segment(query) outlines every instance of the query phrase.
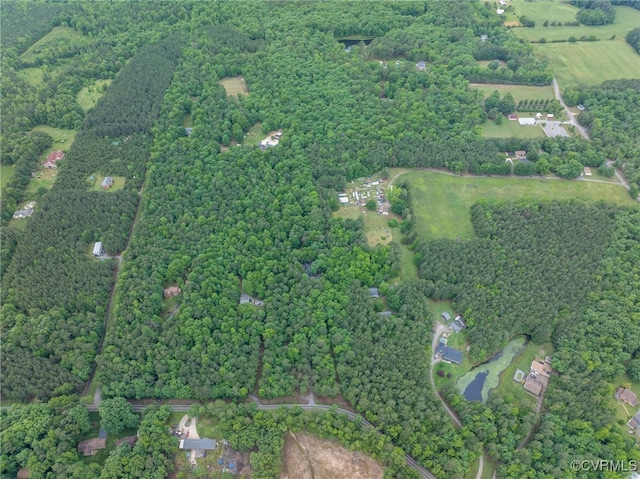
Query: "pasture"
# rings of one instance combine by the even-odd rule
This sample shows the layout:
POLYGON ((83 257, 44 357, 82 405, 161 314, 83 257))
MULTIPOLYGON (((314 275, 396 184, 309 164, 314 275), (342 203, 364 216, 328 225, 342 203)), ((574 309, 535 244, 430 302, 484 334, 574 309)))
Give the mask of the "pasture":
POLYGON ((567 22, 575 21, 575 15, 579 10, 567 3, 556 1, 543 1, 527 2, 523 0, 513 0, 513 8, 518 16, 524 15, 536 22, 536 26, 532 28, 513 28, 514 34, 528 41, 538 41, 544 37, 547 41, 566 40, 573 35, 578 39, 584 36, 588 37, 593 35, 599 40, 607 40, 616 34, 616 39, 624 43, 624 37, 628 31, 640 25, 640 11, 627 6, 615 6, 616 16, 614 23, 600 26, 543 26, 544 21, 567 22))
POLYGON ((247 86, 245 82, 244 77, 240 76, 235 77, 226 77, 218 81, 226 90, 227 96, 246 95, 249 93, 247 86))
POLYGON ((524 138, 532 138, 543 137, 545 136, 543 130, 538 125, 534 126, 522 126, 516 121, 509 121, 505 116, 501 125, 497 125, 493 120, 487 120, 481 127, 482 136, 486 138, 507 138, 511 137, 524 138))
POLYGON ((89 41, 88 37, 73 29, 68 27, 59 26, 54 28, 39 40, 29 47, 20 57, 24 62, 30 63, 36 60, 39 54, 43 54, 46 46, 48 44, 56 42, 63 42, 70 45, 74 45, 85 43, 89 41))
POLYGON ((107 88, 112 81, 110 78, 105 80, 98 80, 92 85, 84 88, 78 93, 77 98, 78 103, 85 112, 91 109, 105 93, 107 88))
POLYGON ((533 86, 517 85, 495 84, 485 84, 471 83, 469 86, 482 92, 485 98, 489 97, 496 90, 499 92, 501 97, 510 92, 516 102, 516 103, 523 100, 551 100, 555 98, 552 86, 533 86))
POLYGON ((445 173, 429 171, 412 171, 410 175, 402 176, 411 186, 416 225, 419 236, 424 239, 454 238, 469 238, 474 236, 470 213, 470 207, 481 199, 509 201, 530 198, 540 200, 560 200, 573 199, 590 202, 607 201, 626 206, 636 204, 621 185, 591 182, 587 181, 536 177, 528 178, 506 177, 482 177, 456 176, 445 173))
POLYGON ((630 46, 622 38, 611 41, 535 44, 534 49, 539 56, 549 62, 561 87, 584 85, 596 85, 608 80, 627 78, 640 78, 640 55, 636 54, 630 46))

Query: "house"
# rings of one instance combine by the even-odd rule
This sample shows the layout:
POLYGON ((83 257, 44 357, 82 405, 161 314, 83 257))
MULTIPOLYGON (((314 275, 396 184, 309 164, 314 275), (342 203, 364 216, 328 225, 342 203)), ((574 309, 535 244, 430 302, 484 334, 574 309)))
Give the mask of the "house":
POLYGON ((487 41, 488 37, 488 35, 481 35, 480 38, 481 42, 483 42, 483 43, 487 41))
POLYGON ((64 151, 60 150, 59 151, 55 151, 49 154, 44 164, 45 169, 46 168, 57 168, 57 162, 63 159, 65 155, 64 151))
POLYGON ((98 257, 103 255, 104 254, 104 250, 102 242, 98 241, 94 245, 92 253, 94 257, 98 257))
POLYGON ((554 115, 552 114, 547 114, 546 117, 547 120, 551 120, 554 119, 554 115))
POLYGON ((17 479, 29 479, 30 475, 29 469, 25 468, 22 468, 17 471, 17 479))
POLYGON ((378 314, 384 317, 390 317, 392 316, 392 312, 390 311, 381 311, 383 312, 378 312, 378 314))
POLYGON ((513 121, 517 121, 518 119, 518 115, 514 113, 508 115, 508 120, 513 121))
POLYGON ((369 291, 370 297, 374 298, 378 298, 379 296, 379 292, 378 288, 369 288, 369 291))
POLYGON ((82 441, 78 444, 77 451, 83 453, 84 456, 90 456, 94 455, 97 451, 106 448, 106 437, 103 438, 98 438, 82 441))
POLYGON ((447 311, 443 311, 441 314, 441 317, 446 321, 452 320, 450 315, 447 311))
POLYGON ((536 119, 534 118, 518 118, 518 121, 520 125, 525 126, 535 126, 536 124, 536 119))
POLYGON ((462 329, 466 328, 466 324, 465 323, 462 319, 461 315, 458 314, 451 323, 452 330, 453 328, 456 333, 457 333, 461 331, 462 329))
POLYGON ((28 205, 21 210, 17 210, 13 215, 13 219, 24 219, 29 217, 33 214, 33 210, 32 206, 28 205))
POLYGON ((265 150, 270 147, 277 146, 282 135, 282 130, 278 130, 270 133, 265 139, 260 142, 260 149, 265 150))
POLYGON ((586 108, 583 104, 579 104, 578 106, 577 104, 577 109, 580 111, 585 111, 586 109, 586 108))
POLYGON ((497 14, 500 15, 504 14, 504 9, 502 9, 498 8, 496 11, 497 14))
POLYGON ((182 449, 195 451, 194 457, 197 458, 206 456, 206 451, 215 449, 217 443, 215 439, 210 439, 205 438, 201 439, 184 439, 180 440, 179 448, 182 449))
POLYGON ((623 387, 621 387, 616 390, 615 394, 615 398, 619 401, 623 403, 629 404, 630 406, 634 407, 638 406, 638 399, 636 394, 632 391, 623 387))
POLYGON ((416 66, 417 70, 422 72, 426 71, 426 62, 424 61, 420 61, 416 63, 416 66))
MULTIPOLYGON (((627 423, 628 426, 633 429, 639 429, 640 427, 640 410, 638 410, 635 415, 631 418, 629 420, 627 423)), ((640 435, 640 431, 638 431, 639 433, 640 435)))
POLYGON ((540 396, 543 391, 544 387, 543 383, 537 379, 529 376, 522 387, 527 391, 536 396, 540 396))
POLYGON ((523 150, 519 150, 515 151, 515 156, 517 160, 526 160, 527 158, 527 152, 523 150))
POLYGON ((108 176, 104 178, 101 184, 101 187, 104 189, 110 189, 114 182, 112 177, 108 176))
POLYGON ((540 120, 542 116, 542 114, 540 113, 536 113, 535 118, 537 119, 535 120, 540 120))
POLYGON ((253 298, 252 298, 248 295, 243 293, 240 297, 239 304, 253 304, 253 298))
POLYGON ((189 136, 192 134, 193 130, 193 128, 191 127, 186 127, 185 130, 186 135, 189 136))
POLYGON ((547 378, 551 376, 552 369, 549 363, 540 360, 534 359, 531 364, 531 374, 536 376, 539 375, 546 376, 547 378))
POLYGON ((163 293, 163 297, 166 298, 170 298, 175 296, 181 293, 181 288, 177 286, 174 285, 164 289, 163 293))
POLYGON ((441 355, 443 361, 458 365, 462 363, 463 355, 461 351, 449 347, 441 340, 436 350, 436 354, 441 355))
POLYGON ((138 440, 138 436, 136 435, 137 436, 133 436, 125 437, 114 441, 116 442, 114 443, 116 448, 120 446, 121 444, 126 443, 130 445, 132 447, 136 444, 138 440))

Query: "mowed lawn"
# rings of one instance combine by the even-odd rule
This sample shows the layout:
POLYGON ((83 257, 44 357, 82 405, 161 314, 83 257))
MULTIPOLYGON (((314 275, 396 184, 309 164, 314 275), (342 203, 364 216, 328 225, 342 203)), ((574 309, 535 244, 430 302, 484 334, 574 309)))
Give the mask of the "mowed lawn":
POLYGON ((31 62, 35 60, 37 54, 41 52, 41 47, 47 44, 55 41, 62 40, 69 44, 80 44, 88 42, 90 39, 72 28, 59 26, 52 29, 52 30, 39 40, 29 47, 20 57, 24 62, 31 62))
POLYGON ((471 83, 469 88, 474 88, 482 91, 485 98, 489 97, 496 89, 502 97, 507 93, 511 93, 515 101, 518 102, 524 100, 538 100, 555 99, 552 86, 534 86, 516 85, 494 84, 483 84, 471 83))
POLYGON ((235 77, 227 77, 218 81, 225 89, 228 96, 243 95, 247 95, 249 92, 247 86, 245 82, 244 77, 240 76, 235 77))
MULTIPOLYGON (((522 126, 516 121, 509 121, 505 116, 501 125, 497 125, 494 121, 488 120, 481 126, 482 136, 486 138, 507 138, 511 137, 524 138, 531 138, 544 137, 545 135, 541 127, 537 125, 533 126, 522 126)), ((521 114, 521 116, 527 116, 522 114, 521 114)))
POLYGON ((588 37, 593 35, 599 40, 607 40, 616 34, 616 39, 624 42, 624 37, 628 31, 640 25, 640 11, 627 6, 615 6, 616 14, 614 23, 600 26, 579 26, 543 27, 544 20, 567 22, 575 21, 575 15, 579 9, 566 3, 558 1, 543 1, 527 2, 523 0, 513 0, 513 6, 517 15, 524 15, 536 21, 536 26, 532 28, 521 27, 512 29, 515 35, 528 41, 538 41, 544 37, 547 41, 560 40, 566 40, 573 35, 578 39, 584 36, 588 37))
POLYGON ((541 44, 534 45, 537 55, 549 62, 559 83, 561 88, 582 85, 596 85, 608 80, 628 78, 640 78, 640 56, 621 38, 611 41, 541 44))
POLYGON ((495 177, 460 177, 438 172, 422 171, 412 171, 411 174, 405 174, 398 179, 408 180, 412 188, 413 206, 417 221, 417 230, 420 237, 426 239, 449 238, 469 238, 474 236, 470 213, 470 207, 481 199, 494 200, 516 200, 530 198, 541 200, 555 200, 574 199, 593 202, 604 200, 620 205, 637 205, 622 186, 617 185, 575 180, 533 178, 495 177))
POLYGON ((34 127, 32 131, 42 131, 47 133, 53 138, 54 142, 50 149, 47 150, 41 157, 42 161, 53 151, 61 150, 68 151, 75 138, 76 132, 75 130, 63 129, 51 127, 47 125, 39 125, 34 127))
POLYGON ((84 111, 87 111, 93 107, 104 94, 107 86, 111 83, 112 79, 106 79, 102 80, 97 80, 92 86, 83 88, 78 94, 77 99, 78 103, 84 111))

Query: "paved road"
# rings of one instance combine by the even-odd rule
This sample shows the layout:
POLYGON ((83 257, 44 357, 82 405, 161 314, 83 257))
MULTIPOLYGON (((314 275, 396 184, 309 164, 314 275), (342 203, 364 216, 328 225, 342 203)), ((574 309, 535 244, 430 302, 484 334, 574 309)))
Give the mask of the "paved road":
POLYGON ((579 132, 585 139, 590 139, 587 131, 584 127, 580 125, 576 119, 574 114, 571 112, 561 96, 559 86, 557 81, 554 77, 553 82, 552 81, 555 96, 565 110, 571 122, 579 132))
MULTIPOLYGON (((347 415, 349 419, 353 420, 360 418, 365 427, 377 430, 374 426, 360 415, 347 410, 326 405, 310 404, 271 404, 267 405, 261 404, 255 396, 250 396, 252 400, 256 403, 256 407, 260 410, 277 410, 281 408, 290 408, 299 407, 305 410, 314 410, 327 411, 334 410, 338 413, 347 415)), ((405 453, 405 458, 407 465, 417 471, 423 479, 438 479, 434 475, 419 464, 410 456, 405 453)), ((173 412, 187 412, 194 403, 182 403, 180 404, 169 404, 173 412)), ((132 408, 134 412, 140 412, 153 404, 146 404, 132 403, 132 408)), ((93 403, 85 406, 88 411, 97 411, 99 407, 93 403)))

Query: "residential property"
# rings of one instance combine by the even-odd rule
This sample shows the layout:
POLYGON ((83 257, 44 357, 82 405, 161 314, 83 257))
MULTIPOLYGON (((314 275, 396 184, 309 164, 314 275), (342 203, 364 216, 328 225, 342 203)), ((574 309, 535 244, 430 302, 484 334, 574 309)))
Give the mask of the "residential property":
POLYGON ((90 456, 94 455, 97 451, 105 448, 106 444, 107 434, 105 429, 102 426, 99 431, 98 438, 86 440, 79 443, 77 448, 78 452, 82 452, 84 456, 90 456))
POLYGON ((583 172, 584 176, 592 176, 592 175, 591 171, 589 167, 584 167, 584 168, 583 172))
POLYGON ((102 242, 98 241, 94 245, 92 253, 94 257, 98 257, 103 255, 104 254, 104 250, 102 242))
POLYGON ((580 104, 576 106, 579 111, 585 111, 586 109, 586 107, 584 105, 580 104))
POLYGON ((416 63, 416 69, 421 72, 427 71, 426 70, 426 62, 424 61, 420 61, 416 63))
POLYGON ((505 11, 506 10, 498 8, 496 11, 497 14, 499 15, 503 15, 505 11))
POLYGON ((392 312, 390 311, 381 311, 383 312, 379 312, 378 314, 384 317, 390 317, 392 316, 392 312))
POLYGON ((508 115, 508 120, 511 121, 517 121, 519 117, 518 116, 517 114, 513 113, 508 115))
POLYGON ((104 189, 109 189, 113 185, 114 181, 112 177, 108 176, 104 178, 101 184, 101 187, 104 189))
POLYGON ((33 213, 34 211, 32 206, 28 205, 21 209, 14 212, 13 217, 15 219, 24 219, 30 217, 33 213))
POLYGON ((615 394, 615 398, 620 402, 625 403, 633 407, 637 407, 639 403, 637 395, 629 389, 621 387, 616 390, 615 394))
POLYGON ((487 41, 488 37, 488 35, 481 35, 480 38, 481 42, 483 42, 483 43, 487 41))
POLYGON ((164 289, 163 294, 164 298, 170 298, 175 296, 179 294, 181 294, 181 288, 177 286, 174 285, 164 289))
POLYGON ((540 396, 543 391, 544 387, 543 383, 536 379, 532 379, 528 378, 524 383, 523 388, 527 391, 536 396, 540 396))
POLYGON ((49 155, 44 163, 44 167, 47 168, 57 168, 57 162, 63 159, 65 155, 64 151, 60 150, 59 151, 55 151, 49 154, 49 155))
POLYGON ((116 448, 120 446, 121 444, 126 443, 130 445, 132 447, 136 444, 138 440, 138 436, 136 435, 137 436, 132 436, 126 437, 119 439, 114 442, 116 448))
POLYGON ((463 357, 463 353, 460 351, 450 347, 446 346, 445 340, 441 339, 437 347, 436 351, 436 355, 440 356, 442 361, 458 365, 462 363, 463 357))
POLYGON ((536 113, 535 118, 537 119, 535 120, 540 120, 542 118, 542 114, 540 113, 536 113))
POLYGON ((201 439, 184 439, 180 440, 179 449, 196 451, 195 452, 194 458, 200 458, 206 456, 206 451, 215 449, 217 442, 215 439, 210 439, 205 438, 201 439))
POLYGON ((379 292, 378 288, 369 288, 369 291, 370 297, 374 298, 378 298, 379 296, 379 292))
POLYGON ((523 388, 527 391, 536 396, 542 395, 548 384, 552 371, 550 363, 551 362, 534 359, 531 364, 530 373, 527 377, 524 383, 523 388))
POLYGON ((546 116, 547 120, 550 120, 554 119, 554 115, 552 114, 547 114, 546 116))
POLYGON ((193 128, 191 127, 186 127, 185 130, 186 135, 189 136, 192 134, 193 130, 193 128))
POLYGON ((458 314, 451 323, 451 326, 453 330, 457 333, 459 333, 462 329, 466 328, 466 324, 465 323, 462 319, 461 315, 458 314))
POLYGON ((346 193, 342 193, 338 195, 339 203, 342 204, 348 204, 349 202, 348 196, 346 193))
POLYGON ((246 294, 242 293, 240 297, 239 304, 250 304, 256 306, 261 306, 264 304, 261 300, 254 298, 246 294))
POLYGON ((519 150, 515 151, 515 156, 517 160, 526 160, 527 158, 527 152, 523 150, 519 150))
POLYGON ((441 317, 446 321, 452 320, 450 315, 447 311, 443 311, 441 314, 441 317))
POLYGON ((270 147, 277 146, 282 135, 282 130, 278 130, 270 133, 265 139, 260 142, 260 149, 265 150, 270 147))
POLYGON ((637 429, 638 434, 640 434, 640 411, 639 409, 636 413, 627 423, 628 426, 633 429, 637 429))
POLYGON ((535 126, 536 124, 536 119, 534 118, 518 118, 518 121, 520 125, 525 126, 535 126))

